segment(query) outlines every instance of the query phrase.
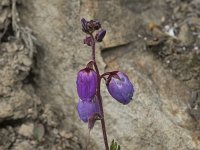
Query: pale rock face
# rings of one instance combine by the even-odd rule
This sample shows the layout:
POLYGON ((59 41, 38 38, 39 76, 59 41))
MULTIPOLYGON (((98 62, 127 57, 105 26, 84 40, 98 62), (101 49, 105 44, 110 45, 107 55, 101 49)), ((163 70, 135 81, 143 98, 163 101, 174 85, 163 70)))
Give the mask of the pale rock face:
POLYGON ((1 103, 0 108, 0 119, 5 119, 3 118, 11 117, 13 115, 13 111, 11 105, 8 104, 4 102, 5 103, 1 103))
MULTIPOLYGON (((78 100, 76 92, 75 83, 76 72, 90 59, 90 50, 81 42, 85 35, 81 31, 80 20, 82 16, 88 19, 94 18, 102 21, 102 26, 108 31, 103 43, 103 48, 113 47, 126 44, 137 39, 135 33, 139 27, 139 22, 144 25, 148 20, 158 21, 166 12, 162 10, 160 14, 156 14, 154 10, 143 12, 141 17, 138 13, 143 10, 126 9, 119 1, 110 0, 105 2, 101 1, 69 1, 58 0, 55 5, 53 0, 46 3, 40 0, 37 0, 32 3, 24 3, 25 7, 33 7, 30 13, 23 14, 22 17, 26 22, 23 23, 27 25, 35 32, 37 39, 42 43, 42 49, 38 51, 38 64, 40 67, 40 76, 37 81, 39 87, 38 94, 50 103, 57 104, 64 112, 66 116, 76 124, 81 132, 86 133, 84 126, 79 120, 74 106, 78 100), (30 14, 35 17, 28 19, 30 14), (156 15, 150 16, 151 12, 156 15), (145 18, 143 23, 141 18, 145 18)), ((103 88, 103 96, 105 111, 106 122, 110 143, 113 137, 118 140, 123 149, 199 149, 193 140, 192 133, 187 126, 187 122, 191 122, 191 118, 187 112, 187 99, 190 93, 189 89, 182 84, 170 75, 169 71, 164 69, 162 65, 149 54, 141 51, 143 44, 141 41, 135 48, 133 43, 127 54, 121 53, 116 61, 105 61, 108 65, 108 70, 119 69, 127 73, 130 79, 135 86, 135 94, 134 99, 129 105, 125 106, 119 104, 114 101, 103 88)), ((102 134, 98 123, 91 135, 99 150, 102 146, 102 134)), ((97 49, 97 56, 102 72, 104 65, 97 49)), ((115 52, 109 57, 117 57, 115 52)), ((161 1, 159 5, 165 5, 161 1)), ((138 7, 141 2, 137 2, 138 7)), ((156 2, 151 2, 155 5, 156 2)), ((158 7, 157 9, 163 9, 158 7)))

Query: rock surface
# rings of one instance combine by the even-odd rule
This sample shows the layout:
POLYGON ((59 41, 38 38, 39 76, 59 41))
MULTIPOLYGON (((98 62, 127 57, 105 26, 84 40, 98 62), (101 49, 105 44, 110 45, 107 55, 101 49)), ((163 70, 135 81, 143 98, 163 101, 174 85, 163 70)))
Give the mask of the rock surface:
POLYGON ((18 131, 19 134, 24 136, 30 138, 34 135, 33 134, 34 125, 31 123, 27 124, 22 124, 18 131))
MULTIPOLYGON (((158 150, 162 149, 167 150, 175 149, 180 150, 200 150, 199 132, 200 127, 198 119, 200 115, 198 91, 200 87, 200 41, 199 35, 200 31, 198 19, 200 4, 198 0, 193 0, 189 2, 176 0, 134 0, 109 0, 105 1, 89 0, 43 0, 28 1, 24 0, 13 1, 3 0, 0 4, 0 27, 1 31, 0 58, 0 137, 0 149, 26 149, 57 150, 72 149, 76 150, 83 149, 87 132, 87 126, 79 120, 76 110, 77 97, 75 84, 76 74, 91 58, 89 47, 84 45, 82 41, 85 36, 81 31, 80 20, 83 16, 87 19, 98 19, 102 22, 102 26, 108 31, 103 43, 98 46, 97 59, 101 72, 105 71, 120 70, 127 73, 135 87, 134 100, 127 106, 121 105, 110 97, 102 81, 102 92, 109 143, 115 138, 123 149, 158 150), (41 126, 38 130, 43 132, 39 139, 32 135, 32 128, 41 126)), ((100 123, 98 122, 92 131, 90 149, 103 149, 103 142, 100 123)))

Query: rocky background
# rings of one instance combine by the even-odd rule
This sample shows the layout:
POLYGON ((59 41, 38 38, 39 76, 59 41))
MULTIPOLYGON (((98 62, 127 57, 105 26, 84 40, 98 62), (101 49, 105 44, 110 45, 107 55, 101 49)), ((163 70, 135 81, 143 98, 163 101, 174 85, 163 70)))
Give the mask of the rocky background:
MULTIPOLYGON (((0 150, 83 150, 86 144, 87 126, 79 120, 76 110, 78 99, 75 86, 76 74, 90 59, 90 48, 82 44, 85 34, 81 32, 80 20, 83 16, 87 19, 97 19, 101 21, 103 27, 107 30, 107 34, 102 44, 98 46, 97 56, 99 66, 102 73, 105 71, 120 70, 127 73, 135 87, 134 99, 127 107, 118 103, 110 97, 103 82, 102 92, 109 143, 114 139, 120 144, 123 150, 200 150, 200 0, 194 0, 67 0, 0 0, 0 150)), ((104 149, 100 123, 98 121, 91 133, 91 141, 89 149, 94 150, 100 150, 104 149)))

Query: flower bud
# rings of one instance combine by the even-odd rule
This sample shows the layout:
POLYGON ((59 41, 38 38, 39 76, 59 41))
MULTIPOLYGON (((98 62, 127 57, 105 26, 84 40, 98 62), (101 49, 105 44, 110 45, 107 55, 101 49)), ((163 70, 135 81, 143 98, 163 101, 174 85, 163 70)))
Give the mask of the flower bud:
POLYGON ((106 30, 103 29, 101 30, 97 33, 95 37, 96 41, 101 42, 103 39, 106 33, 106 30))
POLYGON ((86 37, 84 40, 84 44, 88 44, 86 45, 90 46, 92 45, 92 39, 89 35, 89 37, 86 37))
POLYGON ((89 21, 86 21, 83 17, 81 20, 82 30, 83 32, 88 33, 89 33, 88 24, 87 26, 88 22, 89 21))
POLYGON ((98 30, 102 27, 101 26, 100 22, 95 20, 91 20, 90 22, 92 25, 94 29, 94 30, 98 30))
POLYGON ((80 99, 77 106, 77 110, 80 118, 83 122, 88 122, 89 118, 93 116, 93 114, 98 113, 100 114, 100 110, 98 100, 97 102, 96 96, 93 100, 88 102, 89 101, 84 101, 80 99))
POLYGON ((96 93, 97 83, 97 76, 96 72, 92 69, 87 67, 86 68, 79 71, 78 73, 76 82, 78 95, 81 100, 86 101, 91 101, 94 97, 96 93))
POLYGON ((117 78, 111 75, 109 78, 110 78, 110 79, 107 84, 107 88, 111 96, 118 101, 123 104, 127 104, 131 101, 133 96, 134 90, 133 86, 129 79, 125 74, 121 72, 117 72, 117 76, 120 78, 117 78))
POLYGON ((99 21, 94 20, 86 21, 83 17, 81 20, 82 28, 83 32, 87 33, 91 33, 95 31, 95 30, 99 30, 101 27, 101 25, 99 21))

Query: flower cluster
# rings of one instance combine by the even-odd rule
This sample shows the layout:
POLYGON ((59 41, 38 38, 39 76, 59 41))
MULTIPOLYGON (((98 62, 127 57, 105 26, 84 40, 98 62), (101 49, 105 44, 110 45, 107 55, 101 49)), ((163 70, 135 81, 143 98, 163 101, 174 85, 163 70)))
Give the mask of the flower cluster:
POLYGON ((88 35, 84 40, 84 44, 91 46, 93 51, 92 52, 93 60, 92 60, 87 64, 85 68, 80 70, 78 73, 76 82, 78 97, 79 95, 79 101, 77 106, 77 110, 80 118, 83 122, 88 122, 93 118, 97 120, 97 118, 93 116, 102 116, 99 118, 103 119, 104 114, 103 113, 103 109, 101 97, 100 92, 100 85, 101 79, 105 79, 106 80, 106 84, 108 91, 113 98, 124 105, 129 103, 132 99, 134 91, 134 90, 133 86, 128 77, 124 73, 119 71, 107 72, 101 75, 100 76, 99 72, 95 59, 95 42, 102 42, 102 41, 106 34, 106 30, 102 29, 101 26, 100 22, 98 21, 93 20, 87 21, 83 18, 81 21, 82 27, 82 31, 86 33, 88 35), (94 37, 93 35, 95 31, 96 32, 94 37))
POLYGON ((89 36, 86 36, 86 37, 83 42, 85 42, 83 43, 89 46, 92 46, 92 42, 93 40, 91 36, 91 35, 94 31, 98 31, 97 32, 95 36, 96 43, 97 42, 102 42, 103 39, 106 34, 106 30, 102 29, 101 30, 101 25, 99 21, 94 20, 86 21, 83 17, 81 20, 82 27, 82 31, 86 33, 87 34, 89 34, 89 36))
POLYGON ((96 121, 97 120, 101 120, 103 136, 106 150, 109 150, 108 142, 107 138, 106 129, 103 110, 102 99, 100 89, 101 79, 105 80, 108 91, 113 98, 119 102, 125 105, 129 103, 132 99, 134 92, 134 88, 127 75, 119 71, 107 72, 101 75, 100 75, 98 67, 95 60, 95 42, 102 42, 106 34, 106 30, 102 29, 101 25, 99 21, 93 20, 88 21, 83 18, 81 21, 82 27, 82 31, 86 33, 87 35, 83 41, 83 43, 91 47, 92 49, 92 60, 87 64, 85 68, 80 70, 77 75, 76 85, 79 98, 79 101, 77 106, 77 110, 80 118, 83 122, 88 123, 88 127, 91 131, 96 121))

